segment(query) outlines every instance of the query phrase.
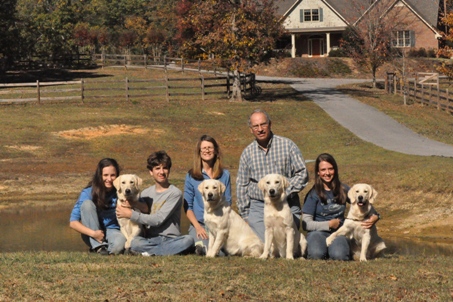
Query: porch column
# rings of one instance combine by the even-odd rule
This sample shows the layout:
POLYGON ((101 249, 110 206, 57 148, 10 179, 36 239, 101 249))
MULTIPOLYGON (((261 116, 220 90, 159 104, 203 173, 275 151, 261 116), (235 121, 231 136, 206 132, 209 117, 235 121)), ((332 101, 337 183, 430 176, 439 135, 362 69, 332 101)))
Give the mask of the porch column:
POLYGON ((291 57, 294 58, 296 57, 296 47, 295 34, 291 34, 291 41, 292 45, 291 52, 291 57))
POLYGON ((326 33, 326 53, 325 55, 326 57, 329 56, 330 50, 331 50, 330 45, 330 33, 326 33))

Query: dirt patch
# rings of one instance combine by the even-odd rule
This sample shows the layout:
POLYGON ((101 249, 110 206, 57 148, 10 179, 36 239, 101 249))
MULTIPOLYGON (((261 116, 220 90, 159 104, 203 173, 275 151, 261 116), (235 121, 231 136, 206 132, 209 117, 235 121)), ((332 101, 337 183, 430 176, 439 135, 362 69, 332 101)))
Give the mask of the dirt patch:
POLYGON ((99 137, 126 134, 144 134, 152 132, 156 135, 164 134, 164 130, 160 129, 149 129, 135 126, 123 125, 110 125, 95 127, 89 127, 56 132, 52 134, 68 139, 94 139, 99 137))
POLYGON ((10 146, 5 146, 6 148, 11 149, 22 151, 34 151, 38 150, 42 148, 41 146, 23 145, 14 145, 10 146))

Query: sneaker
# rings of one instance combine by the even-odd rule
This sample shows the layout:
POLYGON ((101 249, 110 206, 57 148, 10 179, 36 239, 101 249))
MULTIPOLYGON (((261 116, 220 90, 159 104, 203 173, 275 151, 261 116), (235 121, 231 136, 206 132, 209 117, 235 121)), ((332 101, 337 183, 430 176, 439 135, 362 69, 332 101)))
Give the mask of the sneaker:
POLYGON ((206 250, 204 246, 205 245, 196 245, 195 248, 195 254, 201 256, 207 255, 206 254, 206 250))
POLYGON ((102 245, 92 251, 96 253, 104 256, 109 255, 109 253, 106 246, 102 245))

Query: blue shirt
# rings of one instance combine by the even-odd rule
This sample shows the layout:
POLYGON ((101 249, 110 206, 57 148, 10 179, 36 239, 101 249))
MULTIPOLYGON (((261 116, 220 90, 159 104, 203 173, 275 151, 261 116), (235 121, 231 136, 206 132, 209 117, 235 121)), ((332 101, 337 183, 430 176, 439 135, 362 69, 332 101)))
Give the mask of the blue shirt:
MULTIPOLYGON (((255 140, 245 148, 241 155, 240 160, 236 184, 237 190, 237 205, 239 213, 244 219, 248 217, 250 208, 250 201, 257 201, 264 202, 263 192, 258 187, 259 180, 268 174, 279 174, 287 177, 290 183, 286 193, 288 195, 294 192, 297 193, 303 189, 307 184, 308 180, 308 175, 304 160, 301 152, 295 143, 287 138, 272 134, 266 150, 263 150, 255 140)), ((300 205, 298 209, 292 210, 293 213, 300 212, 300 205)))
MULTIPOLYGON (((98 216, 103 228, 110 229, 120 229, 117 219, 116 215, 116 211, 117 195, 115 190, 111 192, 107 193, 106 198, 108 202, 109 207, 106 209, 98 210, 98 216)), ((82 204, 85 200, 92 200, 92 187, 89 187, 82 190, 76 203, 71 213, 70 217, 70 221, 81 221, 81 212, 80 208, 82 204)))
MULTIPOLYGON (((198 222, 204 224, 204 205, 203 200, 201 194, 198 189, 199 184, 204 180, 197 180, 192 177, 188 172, 185 179, 184 192, 184 207, 185 211, 192 210, 198 222)), ((221 181, 226 187, 224 194, 225 199, 231 206, 231 188, 230 175, 229 170, 223 169, 223 173, 217 180, 221 181)), ((203 170, 202 174, 204 179, 211 179, 203 170)))

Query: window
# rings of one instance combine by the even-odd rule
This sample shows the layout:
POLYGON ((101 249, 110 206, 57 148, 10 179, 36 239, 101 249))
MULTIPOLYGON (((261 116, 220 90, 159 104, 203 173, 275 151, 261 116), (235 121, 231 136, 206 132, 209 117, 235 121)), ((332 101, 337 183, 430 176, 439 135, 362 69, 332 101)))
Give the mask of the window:
POLYGON ((404 31, 398 31, 394 32, 393 43, 392 43, 394 47, 409 47, 414 46, 414 36, 412 31, 406 30, 404 31))
POLYGON ((301 9, 300 12, 300 22, 322 22, 323 20, 322 12, 323 14, 322 8, 318 8, 320 9, 301 9))

